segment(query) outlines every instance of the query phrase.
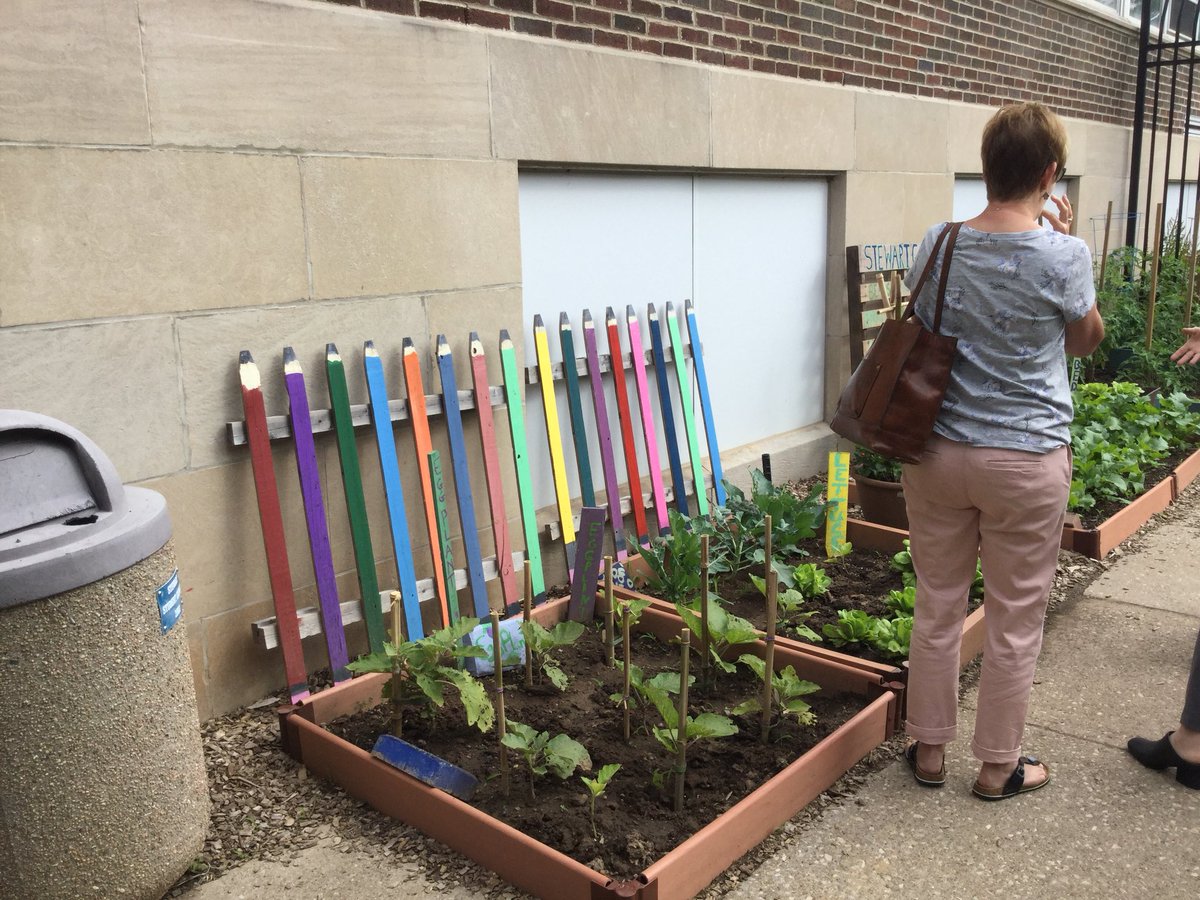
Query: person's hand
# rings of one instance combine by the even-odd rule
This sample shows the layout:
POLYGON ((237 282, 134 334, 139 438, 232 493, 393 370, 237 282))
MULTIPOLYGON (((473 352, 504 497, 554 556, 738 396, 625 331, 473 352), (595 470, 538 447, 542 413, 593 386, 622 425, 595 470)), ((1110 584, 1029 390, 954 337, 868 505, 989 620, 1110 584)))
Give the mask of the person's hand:
POLYGON ((1070 234, 1073 220, 1073 213, 1070 202, 1067 196, 1064 194, 1060 196, 1052 195, 1051 199, 1057 208, 1057 213, 1044 210, 1043 215, 1049 222, 1054 230, 1063 234, 1070 234))
POLYGON ((1171 355, 1170 359, 1179 365, 1190 364, 1195 364, 1200 361, 1200 327, 1190 327, 1181 329, 1188 339, 1171 355))

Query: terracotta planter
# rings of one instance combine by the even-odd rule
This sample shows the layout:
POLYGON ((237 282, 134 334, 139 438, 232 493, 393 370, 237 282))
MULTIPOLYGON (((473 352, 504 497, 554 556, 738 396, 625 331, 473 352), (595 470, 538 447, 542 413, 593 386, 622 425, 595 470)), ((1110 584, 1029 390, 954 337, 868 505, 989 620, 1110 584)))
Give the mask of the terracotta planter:
MULTIPOLYGON (((298 706, 280 709, 283 748, 313 773, 331 779, 349 793, 382 812, 414 826, 536 896, 558 900, 593 900, 597 898, 641 898, 645 900, 692 897, 735 861, 832 784, 841 775, 894 733, 900 702, 897 691, 860 670, 842 670, 834 664, 778 645, 775 651, 776 668, 794 664, 798 673, 827 687, 836 685, 862 698, 863 708, 840 728, 719 817, 629 881, 615 881, 445 793, 424 784, 326 731, 320 724, 380 702, 382 687, 390 675, 366 675, 316 695, 298 706)), ((678 634, 681 623, 678 617, 652 607, 645 612, 637 629, 668 637, 678 634)), ((542 605, 534 614, 546 626, 564 618, 569 600, 565 598, 542 605)), ((760 640, 757 652, 766 652, 760 640)))
POLYGON ((862 510, 866 520, 890 527, 907 530, 908 526, 908 518, 901 483, 876 480, 856 473, 853 477, 850 495, 862 510))

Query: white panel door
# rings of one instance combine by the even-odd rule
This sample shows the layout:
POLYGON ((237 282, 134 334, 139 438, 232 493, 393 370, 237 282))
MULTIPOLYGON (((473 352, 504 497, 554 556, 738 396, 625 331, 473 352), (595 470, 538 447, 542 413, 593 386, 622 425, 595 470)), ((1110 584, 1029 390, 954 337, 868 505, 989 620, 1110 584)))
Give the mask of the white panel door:
POLYGON ((719 444, 726 449, 823 420, 825 319, 825 262, 827 250, 827 183, 823 180, 735 177, 698 177, 695 185, 695 303, 719 444))
MULTIPOLYGON (((611 306, 618 317, 623 353, 627 353, 626 306, 634 306, 646 351, 651 347, 646 314, 648 303, 658 309, 666 342, 665 303, 673 303, 686 344, 685 300, 695 299, 720 446, 725 449, 822 420, 827 186, 823 180, 544 172, 520 173, 520 207, 526 364, 534 364, 533 320, 539 313, 547 328, 552 361, 560 362, 559 313, 569 312, 578 357, 585 355, 581 311, 589 308, 595 323, 600 354, 609 352, 604 310, 611 306)), ((538 507, 552 505, 554 497, 540 386, 525 392, 529 455, 538 507)), ((580 495, 565 389, 560 384, 556 392, 568 481, 574 498, 580 495)), ((594 486, 604 489, 588 381, 581 382, 594 486)), ((627 481, 611 377, 604 378, 618 480, 627 481)), ((663 470, 667 463, 654 369, 646 368, 663 470)), ((632 372, 628 384, 641 472, 648 472, 632 372)), ((680 449, 686 465, 687 450, 674 387, 680 449)), ((696 424, 702 447, 706 447, 702 421, 696 424)))
MULTIPOLYGON (((624 326, 626 305, 632 304, 639 316, 645 347, 650 347, 645 315, 647 302, 681 301, 692 292, 692 177, 687 175, 634 175, 522 172, 519 179, 525 349, 527 365, 534 365, 533 317, 540 314, 547 328, 552 362, 561 362, 559 314, 566 311, 571 319, 576 356, 584 357, 583 309, 589 309, 595 323, 599 354, 609 352, 604 311, 611 306, 618 317, 623 342, 627 339, 624 326)), ((555 500, 540 386, 532 386, 526 392, 526 418, 531 469, 537 507, 549 506, 555 500)), ((598 492, 605 489, 589 380, 580 382, 593 484, 598 492)), ((565 387, 559 382, 556 393, 567 475, 573 498, 580 495, 565 387)), ((619 482, 626 480, 616 403, 611 377, 605 377, 606 401, 619 482)), ((636 398, 630 374, 630 402, 636 419, 636 398)), ((638 449, 642 472, 646 470, 644 449, 638 449)), ((652 392, 656 392, 652 371, 647 369, 652 392)))

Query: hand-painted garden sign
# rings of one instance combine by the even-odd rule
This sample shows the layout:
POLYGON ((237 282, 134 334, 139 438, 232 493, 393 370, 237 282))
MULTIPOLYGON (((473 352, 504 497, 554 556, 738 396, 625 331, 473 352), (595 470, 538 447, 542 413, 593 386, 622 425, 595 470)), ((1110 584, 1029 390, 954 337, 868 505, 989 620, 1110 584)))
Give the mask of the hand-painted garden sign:
MULTIPOLYGON (((521 629, 522 620, 518 618, 509 618, 499 622, 500 634, 501 656, 504 668, 523 666, 525 662, 526 645, 521 629)), ((485 621, 473 629, 467 636, 470 645, 480 647, 488 651, 485 656, 464 658, 464 666, 467 671, 476 676, 491 674, 494 670, 493 647, 493 636, 491 623, 485 621)))
POLYGON ((828 467, 826 529, 825 543, 827 556, 831 558, 845 555, 850 549, 846 542, 846 531, 850 454, 846 452, 830 451, 828 459, 828 467))
POLYGON ((594 619, 595 605, 595 594, 594 587, 604 551, 606 511, 603 507, 584 507, 581 512, 576 564, 571 583, 571 602, 567 616, 573 621, 586 622, 594 619))

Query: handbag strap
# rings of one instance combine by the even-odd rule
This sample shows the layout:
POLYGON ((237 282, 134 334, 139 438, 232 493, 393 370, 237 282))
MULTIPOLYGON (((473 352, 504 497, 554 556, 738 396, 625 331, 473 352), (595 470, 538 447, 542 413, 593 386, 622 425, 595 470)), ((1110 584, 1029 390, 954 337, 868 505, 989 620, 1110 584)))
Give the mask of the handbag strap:
POLYGON ((962 222, 952 222, 946 224, 938 236, 916 286, 912 292, 901 319, 913 317, 915 303, 931 272, 943 243, 946 242, 946 250, 943 265, 941 270, 932 333, 939 333, 948 274, 953 251, 962 222))

